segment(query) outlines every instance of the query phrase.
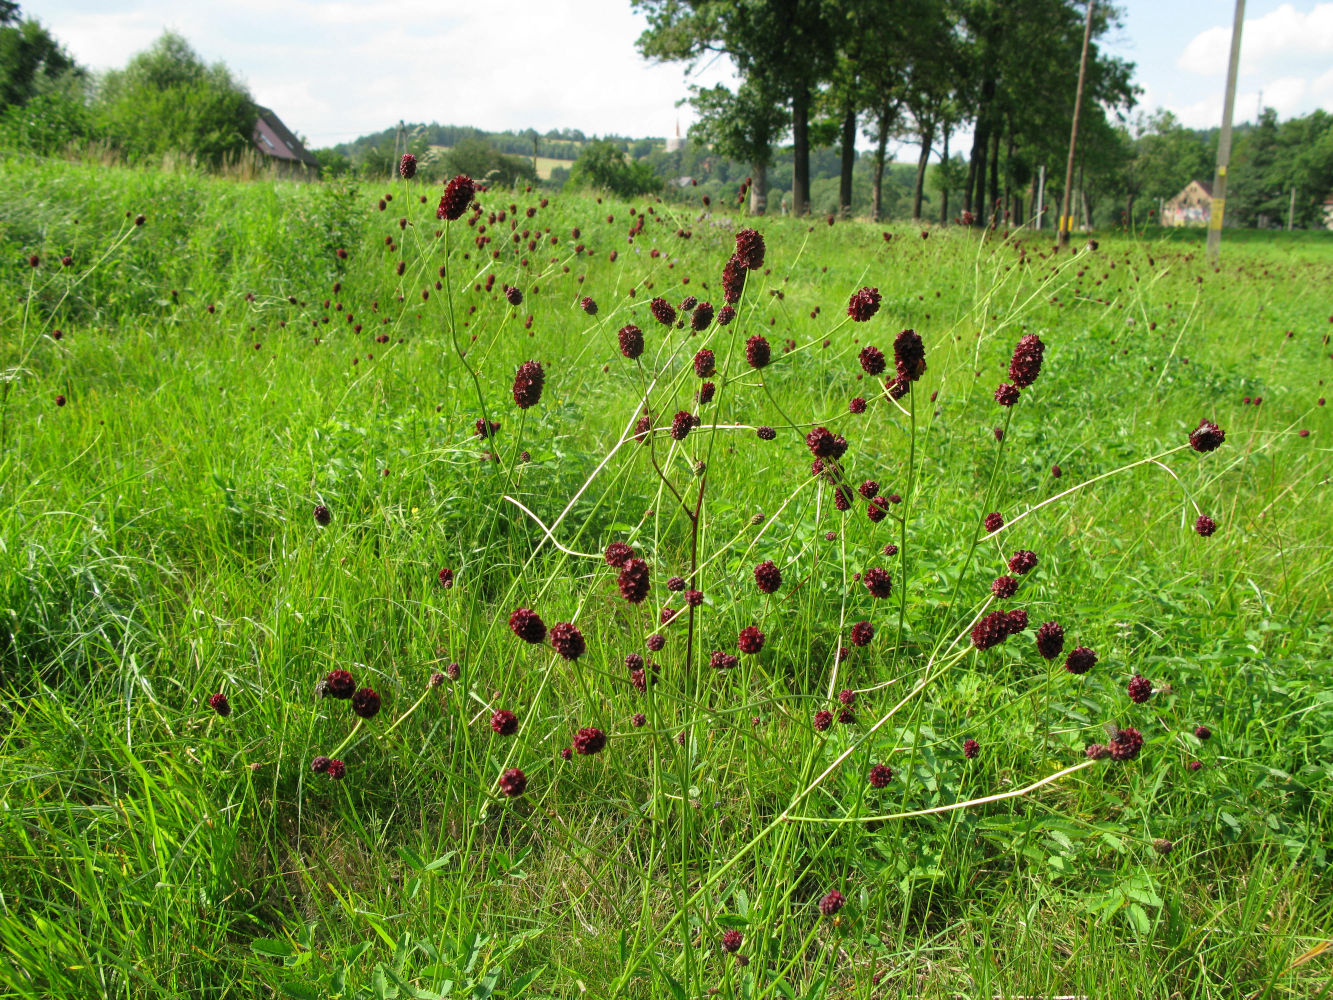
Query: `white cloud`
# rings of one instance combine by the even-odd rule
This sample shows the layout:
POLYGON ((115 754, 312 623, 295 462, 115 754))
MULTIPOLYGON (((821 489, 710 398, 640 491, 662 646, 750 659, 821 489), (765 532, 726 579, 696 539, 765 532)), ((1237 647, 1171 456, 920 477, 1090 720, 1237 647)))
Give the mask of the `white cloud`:
MULTIPOLYGON (((1252 74, 1293 68, 1293 62, 1313 62, 1325 67, 1333 57, 1333 3, 1319 3, 1306 12, 1298 11, 1291 3, 1286 3, 1258 18, 1246 18, 1242 31, 1241 74, 1252 74)), ((1204 75, 1224 75, 1226 70, 1231 42, 1231 24, 1209 27, 1194 37, 1180 54, 1176 64, 1183 70, 1204 75)))

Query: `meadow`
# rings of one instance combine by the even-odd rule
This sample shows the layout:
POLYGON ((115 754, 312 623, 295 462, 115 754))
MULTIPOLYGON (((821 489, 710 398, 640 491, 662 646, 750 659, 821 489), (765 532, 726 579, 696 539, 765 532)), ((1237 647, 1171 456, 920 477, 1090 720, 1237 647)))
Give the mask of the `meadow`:
POLYGON ((1312 998, 1330 995, 1333 723, 1328 390, 1333 368, 1333 233, 1228 237, 1217 269, 1204 260, 1201 232, 1098 233, 1056 253, 1049 234, 740 216, 730 207, 515 190, 475 191, 399 180, 361 185, 262 183, 14 158, 0 162, 0 764, 0 997, 44 997, 1085 997, 1312 998))

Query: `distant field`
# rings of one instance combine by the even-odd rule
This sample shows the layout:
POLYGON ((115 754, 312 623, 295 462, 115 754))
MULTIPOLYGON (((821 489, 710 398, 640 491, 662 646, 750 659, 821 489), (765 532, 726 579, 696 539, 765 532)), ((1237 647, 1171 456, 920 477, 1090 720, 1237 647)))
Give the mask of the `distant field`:
POLYGON ((1203 259, 1203 232, 1108 234, 1053 254, 1050 236, 783 218, 697 217, 664 203, 489 191, 478 219, 441 224, 423 185, 240 184, 196 175, 0 161, 0 469, 0 995, 7 997, 802 997, 1327 997, 1333 778, 1331 450, 1333 234, 1227 234, 1219 270, 1203 259), (734 316, 722 326, 723 269, 745 225, 762 232, 734 316), (1045 344, 1039 367, 1014 349, 1028 333, 1045 344), (1194 437, 1205 418, 1226 438, 1194 437))
MULTIPOLYGON (((536 160, 536 168, 539 179, 549 180, 552 170, 558 167, 571 168, 574 162, 573 160, 563 160, 539 156, 536 160)), ((432 146, 431 149, 442 153, 448 152, 452 147, 444 146, 432 146)), ((521 158, 531 161, 532 156, 525 156, 521 158)))

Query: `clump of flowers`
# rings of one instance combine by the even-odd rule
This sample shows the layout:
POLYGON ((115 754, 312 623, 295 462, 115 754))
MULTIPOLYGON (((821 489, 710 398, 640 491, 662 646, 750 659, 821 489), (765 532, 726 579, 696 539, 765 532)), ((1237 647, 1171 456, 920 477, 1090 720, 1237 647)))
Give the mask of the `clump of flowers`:
POLYGON ((1065 669, 1070 673, 1078 675, 1087 674, 1097 662, 1097 654, 1088 647, 1078 646, 1068 654, 1065 664, 1065 669))
POLYGON ((593 727, 585 727, 578 730, 573 741, 576 752, 582 755, 594 755, 602 751, 606 743, 606 736, 600 729, 593 727))
POLYGON ((473 199, 475 192, 475 185, 472 179, 466 175, 460 174, 452 178, 447 185, 436 212, 437 218, 443 220, 456 220, 462 216, 473 199))
POLYGON ((519 638, 531 644, 540 644, 546 639, 547 629, 542 619, 535 611, 525 608, 520 608, 512 612, 508 621, 512 632, 519 638))
POLYGON ((880 306, 881 297, 877 288, 863 287, 850 296, 847 313, 854 322, 865 322, 872 318, 877 312, 880 306))
POLYGON ((1052 660, 1059 656, 1064 646, 1064 629, 1058 622, 1049 621, 1044 623, 1038 628, 1036 636, 1036 643, 1039 654, 1047 660, 1052 660))
POLYGON ((538 362, 530 360, 520 365, 515 374, 512 390, 513 401, 523 410, 536 405, 540 400, 543 390, 545 377, 542 365, 538 362))
POLYGON ((549 635, 552 646, 563 659, 570 661, 577 660, 586 650, 586 644, 583 636, 579 629, 571 623, 559 623, 551 627, 549 635))
POLYGON ((622 596, 627 602, 635 604, 641 603, 648 595, 650 588, 650 574, 649 567, 646 561, 640 558, 630 558, 621 568, 618 578, 618 587, 622 596))
POLYGON ((742 653, 753 655, 758 653, 762 650, 765 640, 765 634, 755 626, 751 625, 744 628, 739 632, 737 644, 742 653))
POLYGON ((1009 367, 1009 376, 1016 387, 1025 388, 1033 384, 1040 373, 1045 345, 1036 334, 1025 334, 1018 342, 1014 350, 1009 367))
POLYGON ((754 567, 754 578, 759 589, 766 594, 772 594, 780 588, 782 579, 780 570, 772 560, 768 560, 754 567))
POLYGON ((745 351, 747 363, 753 368, 760 369, 768 365, 771 358, 771 348, 769 343, 762 335, 756 334, 747 339, 745 351))
POLYGON ((735 238, 735 250, 732 258, 741 266, 749 270, 757 270, 763 267, 766 252, 766 248, 762 235, 755 230, 750 228, 739 230, 735 238))
POLYGON ((874 567, 865 571, 862 577, 862 582, 867 590, 873 597, 882 599, 890 597, 892 587, 892 578, 888 571, 880 567, 874 567))
POLYGON ((618 335, 619 347, 623 356, 632 360, 642 355, 644 348, 644 339, 642 331, 634 324, 629 324, 619 330, 618 335))
POLYGON ((676 316, 675 308, 665 299, 659 296, 653 299, 650 304, 650 310, 655 319, 663 325, 669 327, 675 324, 676 316))
POLYGON ((515 767, 507 770, 500 776, 498 783, 501 793, 506 796, 511 798, 523 795, 527 786, 527 778, 522 770, 515 767))
POLYGON ((1201 453, 1211 452, 1219 447, 1225 441, 1225 432, 1216 424, 1205 419, 1189 434, 1189 442, 1192 448, 1201 453))

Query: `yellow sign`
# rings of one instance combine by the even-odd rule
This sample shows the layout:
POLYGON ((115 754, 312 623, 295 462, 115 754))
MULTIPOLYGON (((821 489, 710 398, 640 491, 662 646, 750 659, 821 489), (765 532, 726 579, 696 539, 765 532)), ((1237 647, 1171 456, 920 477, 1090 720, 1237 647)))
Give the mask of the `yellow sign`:
POLYGON ((1211 212, 1209 226, 1210 229, 1218 230, 1222 229, 1225 203, 1225 198, 1214 198, 1211 203, 1211 212))

